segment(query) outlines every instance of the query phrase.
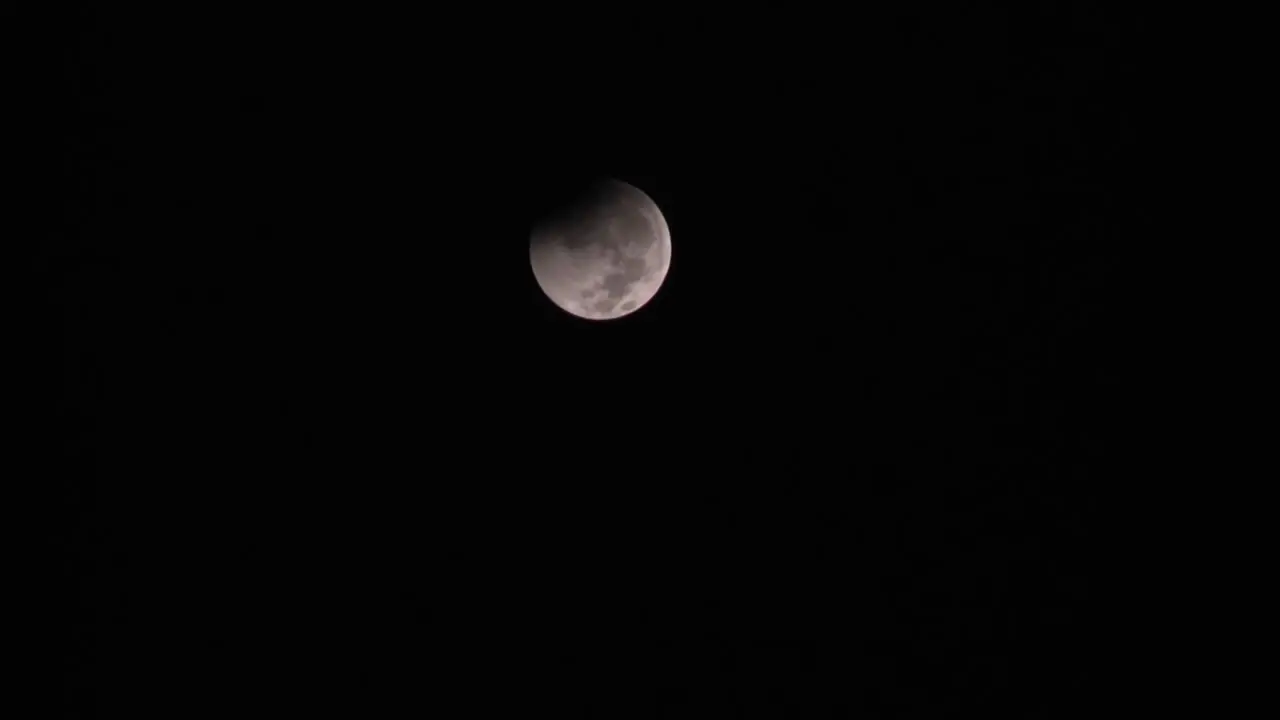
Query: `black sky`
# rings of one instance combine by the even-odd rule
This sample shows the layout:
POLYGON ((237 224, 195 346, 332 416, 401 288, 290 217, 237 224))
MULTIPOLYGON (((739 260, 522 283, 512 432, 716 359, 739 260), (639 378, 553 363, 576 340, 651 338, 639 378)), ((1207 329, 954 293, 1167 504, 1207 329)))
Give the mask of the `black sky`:
POLYGON ((63 186, 56 229, 37 261, 61 356, 57 394, 66 622, 66 717, 192 716, 254 706, 297 715, 338 709, 456 716, 457 704, 590 717, 812 717, 944 717, 1008 707, 1019 717, 1065 717, 1102 691, 1090 626, 1102 609, 1091 534, 1106 450, 1114 247, 1139 230, 1131 178, 1127 23, 1103 13, 1033 2, 1002 12, 939 3, 892 11, 830 10, 828 15, 564 10, 322 10, 267 16, 189 11, 66 18, 56 86, 63 186), (670 225, 674 257, 666 285, 649 307, 612 324, 574 320, 542 297, 527 266, 528 224, 558 188, 601 173, 631 182, 656 199, 670 225))

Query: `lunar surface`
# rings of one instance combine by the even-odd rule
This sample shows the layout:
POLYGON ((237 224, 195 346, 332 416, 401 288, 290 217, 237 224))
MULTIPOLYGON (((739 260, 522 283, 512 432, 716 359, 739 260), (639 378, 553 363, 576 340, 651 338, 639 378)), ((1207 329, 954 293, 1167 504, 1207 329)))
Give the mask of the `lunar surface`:
POLYGON ((615 319, 630 314, 646 304, 655 296, 667 275, 671 253, 669 229, 657 205, 641 190, 617 180, 609 180, 594 185, 585 193, 546 218, 533 229, 530 245, 530 260, 535 277, 542 290, 557 306, 574 315, 591 320, 615 319))

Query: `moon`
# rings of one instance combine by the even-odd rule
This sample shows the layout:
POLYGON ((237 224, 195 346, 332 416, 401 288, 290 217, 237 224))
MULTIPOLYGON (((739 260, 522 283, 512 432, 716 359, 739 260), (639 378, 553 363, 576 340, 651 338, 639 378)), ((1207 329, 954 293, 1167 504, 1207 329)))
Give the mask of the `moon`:
POLYGON ((665 219, 655 202, 639 188, 614 179, 594 183, 584 192, 562 205, 533 228, 530 243, 530 261, 535 278, 546 296, 560 308, 578 317, 593 320, 615 319, 631 314, 652 300, 665 280, 670 265, 671 249, 669 230, 665 219))

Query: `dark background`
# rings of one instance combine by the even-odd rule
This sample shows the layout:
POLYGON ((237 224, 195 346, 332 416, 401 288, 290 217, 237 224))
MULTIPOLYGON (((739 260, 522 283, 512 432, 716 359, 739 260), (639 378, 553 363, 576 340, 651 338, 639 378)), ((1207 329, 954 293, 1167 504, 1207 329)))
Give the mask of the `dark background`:
POLYGON ((1039 2, 999 11, 942 4, 826 15, 503 9, 375 12, 313 8, 304 13, 101 12, 60 19, 49 59, 51 121, 60 134, 56 228, 36 259, 55 347, 58 517, 61 704, 66 717, 212 716, 249 708, 285 713, 549 712, 568 717, 829 717, 948 717, 1007 708, 1016 717, 1074 716, 1104 692, 1106 594, 1094 574, 1117 329, 1106 314, 1117 287, 1114 250, 1140 230, 1126 99, 1136 83, 1122 51, 1137 39, 1130 24, 1103 13, 1039 2), (620 178, 650 193, 668 218, 674 261, 662 292, 640 312, 611 324, 575 320, 544 300, 527 266, 528 224, 557 188, 598 173, 620 178))

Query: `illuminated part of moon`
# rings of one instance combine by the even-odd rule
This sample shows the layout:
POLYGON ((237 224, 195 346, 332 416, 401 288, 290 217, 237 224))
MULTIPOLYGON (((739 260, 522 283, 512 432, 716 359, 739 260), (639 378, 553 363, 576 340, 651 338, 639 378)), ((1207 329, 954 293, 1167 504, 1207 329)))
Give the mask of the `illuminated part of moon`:
POLYGON ((638 310, 655 296, 666 277, 671 257, 670 235, 665 219, 654 201, 639 189, 617 180, 609 180, 593 186, 590 191, 535 227, 531 236, 530 257, 533 272, 540 287, 552 302, 572 315, 593 320, 617 319, 638 310))

